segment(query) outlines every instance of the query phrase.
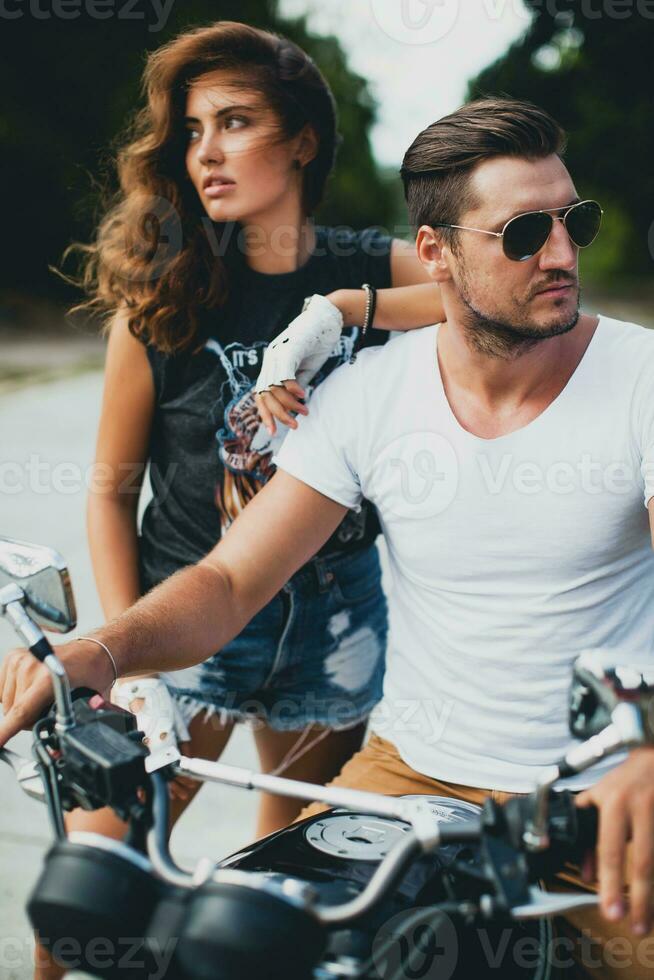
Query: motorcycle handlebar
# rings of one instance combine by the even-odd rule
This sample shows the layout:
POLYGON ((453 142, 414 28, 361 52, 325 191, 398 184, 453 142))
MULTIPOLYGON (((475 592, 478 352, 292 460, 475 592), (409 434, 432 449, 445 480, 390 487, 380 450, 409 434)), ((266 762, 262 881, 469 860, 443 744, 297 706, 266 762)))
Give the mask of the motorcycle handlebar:
MULTIPOLYGON (((205 760, 181 757, 165 770, 142 776, 151 787, 154 805, 146 846, 157 875, 177 887, 195 888, 198 880, 193 874, 177 866, 169 852, 167 841, 167 779, 179 772, 204 780, 212 780, 320 800, 331 806, 398 819, 411 824, 412 830, 382 861, 366 887, 355 899, 340 907, 315 907, 310 910, 322 922, 331 924, 347 922, 365 913, 390 889, 420 853, 428 853, 446 844, 481 843, 487 838, 500 838, 518 854, 522 854, 532 881, 566 861, 581 863, 584 853, 595 845, 597 833, 597 814, 594 808, 578 809, 570 793, 552 793, 549 818, 551 847, 530 855, 523 839, 533 805, 533 797, 513 797, 501 806, 488 799, 481 817, 455 823, 438 822, 425 802, 421 800, 388 797, 354 790, 316 786, 263 775, 205 760)), ((10 764, 20 779, 20 758, 7 752, 0 755, 0 760, 10 764)), ((533 914, 533 903, 527 902, 520 915, 533 914)), ((37 775, 23 771, 24 777, 37 775)))

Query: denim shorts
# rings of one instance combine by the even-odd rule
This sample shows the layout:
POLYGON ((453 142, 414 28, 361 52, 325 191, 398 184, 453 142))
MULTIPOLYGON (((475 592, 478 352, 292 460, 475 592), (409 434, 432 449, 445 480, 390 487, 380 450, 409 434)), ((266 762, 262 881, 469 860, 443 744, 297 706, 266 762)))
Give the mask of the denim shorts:
POLYGON ((300 730, 313 723, 335 730, 350 728, 366 719, 382 694, 388 624, 386 600, 381 585, 381 571, 378 551, 375 545, 354 554, 314 559, 307 563, 231 642, 200 665, 161 675, 178 703, 187 723, 204 708, 208 718, 216 712, 222 722, 234 720, 266 725, 277 730, 300 730))

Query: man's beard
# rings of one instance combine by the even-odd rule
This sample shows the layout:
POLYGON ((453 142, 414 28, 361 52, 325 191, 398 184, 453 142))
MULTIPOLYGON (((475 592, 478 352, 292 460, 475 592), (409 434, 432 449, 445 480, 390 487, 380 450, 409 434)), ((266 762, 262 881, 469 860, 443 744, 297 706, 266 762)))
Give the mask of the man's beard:
MULTIPOLYGON (((462 321, 466 340, 473 350, 485 355, 508 360, 513 359, 529 351, 542 341, 571 331, 579 320, 579 301, 574 312, 567 321, 546 328, 491 318, 474 307, 467 297, 467 282, 463 282, 459 292, 460 298, 466 309, 462 321)), ((570 280, 559 277, 551 283, 570 280)))

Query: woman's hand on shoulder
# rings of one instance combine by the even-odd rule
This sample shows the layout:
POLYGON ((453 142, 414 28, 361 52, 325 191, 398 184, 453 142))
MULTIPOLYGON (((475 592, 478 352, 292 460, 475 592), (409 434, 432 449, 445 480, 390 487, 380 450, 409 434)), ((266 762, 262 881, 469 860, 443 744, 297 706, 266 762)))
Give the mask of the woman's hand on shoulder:
POLYGON ((257 407, 263 422, 270 433, 274 435, 276 430, 275 418, 292 428, 297 428, 297 422, 290 413, 308 414, 308 410, 301 400, 305 397, 304 387, 319 371, 336 347, 343 328, 343 315, 336 305, 327 297, 315 293, 305 304, 303 311, 270 343, 265 352, 261 371, 255 386, 257 407))
POLYGON ((309 411, 302 400, 305 396, 305 392, 295 380, 287 380, 282 383, 255 395, 255 402, 262 421, 271 436, 276 434, 276 419, 291 428, 297 428, 298 424, 292 413, 308 415, 309 411))

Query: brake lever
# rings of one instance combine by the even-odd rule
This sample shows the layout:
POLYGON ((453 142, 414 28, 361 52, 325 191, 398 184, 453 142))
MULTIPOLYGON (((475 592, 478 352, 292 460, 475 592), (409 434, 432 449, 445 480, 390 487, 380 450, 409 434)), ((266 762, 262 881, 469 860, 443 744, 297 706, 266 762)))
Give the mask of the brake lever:
POLYGON ((509 912, 514 919, 528 919, 559 915, 574 909, 599 905, 599 895, 595 893, 554 893, 542 891, 537 885, 530 885, 528 890, 530 898, 528 903, 512 907, 509 912))
POLYGON ((13 770, 20 787, 28 796, 41 802, 47 801, 39 767, 36 761, 28 760, 9 749, 3 747, 0 751, 0 760, 8 764, 13 770))

